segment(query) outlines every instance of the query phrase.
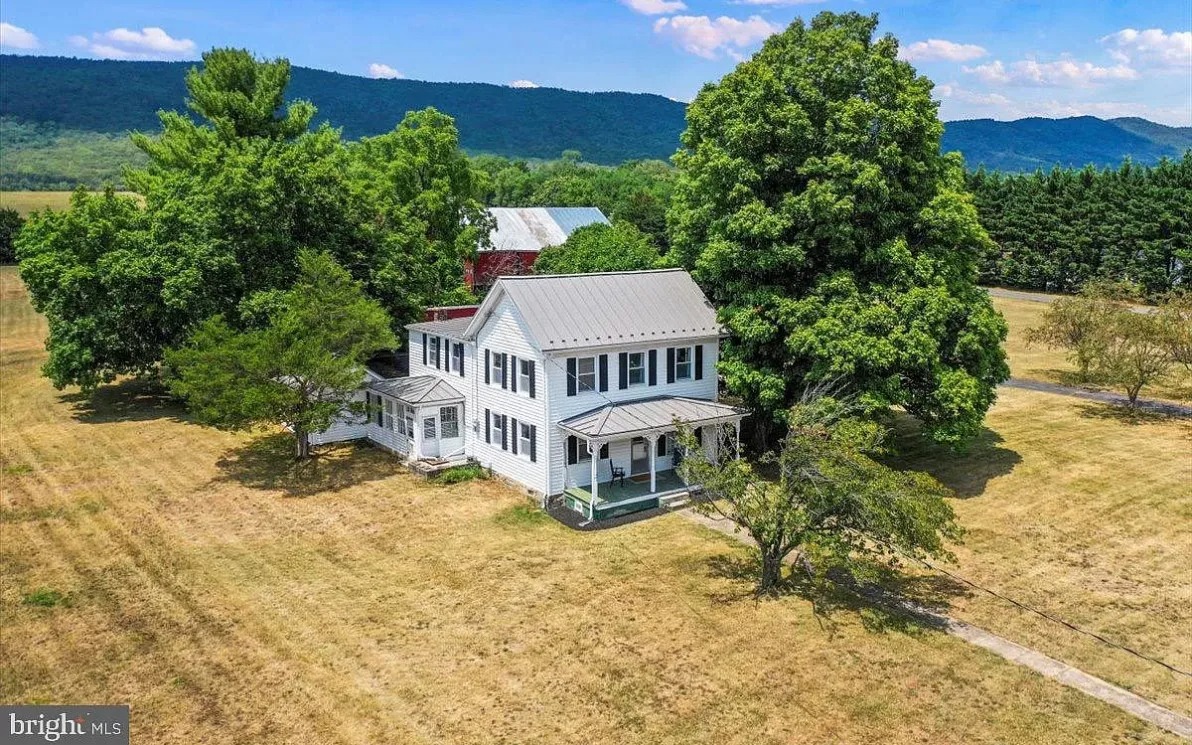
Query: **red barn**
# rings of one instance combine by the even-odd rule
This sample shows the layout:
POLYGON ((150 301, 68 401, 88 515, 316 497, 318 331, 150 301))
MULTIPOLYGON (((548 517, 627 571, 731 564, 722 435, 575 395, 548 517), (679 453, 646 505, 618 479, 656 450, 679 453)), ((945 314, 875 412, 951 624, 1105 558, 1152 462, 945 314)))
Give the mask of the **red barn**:
POLYGON ((465 281, 470 288, 486 288, 492 285, 497 277, 529 274, 539 252, 548 246, 560 245, 578 228, 593 224, 609 224, 608 218, 596 207, 537 207, 533 208, 490 208, 489 213, 495 218, 496 226, 491 236, 492 248, 480 249, 474 266, 470 261, 465 265, 465 281))

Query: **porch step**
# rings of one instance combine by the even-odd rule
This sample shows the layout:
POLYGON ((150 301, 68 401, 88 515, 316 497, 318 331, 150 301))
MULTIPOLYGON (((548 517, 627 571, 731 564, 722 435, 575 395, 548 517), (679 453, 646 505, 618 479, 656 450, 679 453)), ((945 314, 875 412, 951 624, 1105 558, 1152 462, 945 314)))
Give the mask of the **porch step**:
POLYGON ((674 508, 680 507, 688 503, 691 497, 690 492, 685 491, 678 493, 659 497, 659 507, 674 508))

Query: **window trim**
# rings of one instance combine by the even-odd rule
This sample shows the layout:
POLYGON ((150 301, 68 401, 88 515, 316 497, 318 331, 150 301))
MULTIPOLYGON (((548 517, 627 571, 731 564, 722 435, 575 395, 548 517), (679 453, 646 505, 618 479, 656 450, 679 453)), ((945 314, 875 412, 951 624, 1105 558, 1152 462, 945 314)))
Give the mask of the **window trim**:
POLYGON ((577 395, 587 392, 596 392, 599 384, 598 375, 597 359, 595 355, 591 356, 576 357, 576 371, 575 375, 576 391, 577 395), (584 361, 588 361, 591 365, 591 369, 590 373, 586 373, 581 370, 581 366, 584 361), (590 388, 584 382, 584 378, 590 374, 592 382, 590 388))
POLYGON ((531 382, 532 376, 532 367, 533 361, 525 358, 517 358, 517 367, 515 374, 517 381, 517 393, 530 397, 531 382))
POLYGON ((505 365, 505 355, 501 353, 492 353, 490 356, 490 385, 501 388, 505 387, 506 374, 505 365))
POLYGON ((691 346, 675 347, 675 382, 694 380, 694 348, 691 346), (687 365, 687 375, 679 374, 683 365, 687 365), (680 355, 683 353, 687 354, 687 358, 686 362, 680 362, 680 355))
POLYGON ((531 453, 534 448, 533 439, 533 425, 524 421, 519 420, 518 425, 517 439, 518 443, 518 454, 522 456, 527 460, 531 460, 531 453))
POLYGON ((626 358, 626 364, 627 370, 626 377, 627 387, 631 387, 645 386, 647 383, 647 353, 644 351, 628 352, 626 358), (632 376, 636 370, 640 375, 640 380, 635 382, 632 376), (635 368, 633 361, 636 355, 640 361, 640 366, 635 368))
POLYGON ((461 435, 459 410, 457 405, 441 406, 438 413, 439 425, 438 423, 439 439, 458 439, 461 435), (446 429, 445 424, 449 419, 443 415, 448 412, 451 413, 450 423, 454 425, 455 434, 450 436, 446 435, 446 429))

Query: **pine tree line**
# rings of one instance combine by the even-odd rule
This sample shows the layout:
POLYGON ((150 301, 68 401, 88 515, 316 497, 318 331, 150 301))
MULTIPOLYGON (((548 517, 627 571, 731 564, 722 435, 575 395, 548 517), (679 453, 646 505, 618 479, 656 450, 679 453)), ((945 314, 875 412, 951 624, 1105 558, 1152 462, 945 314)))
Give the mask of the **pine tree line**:
POLYGON ((1116 169, 1054 170, 1017 175, 979 170, 966 178, 983 224, 993 242, 980 263, 982 283, 1056 292, 1075 293, 1090 279, 1129 281, 1140 285, 1153 297, 1192 281, 1192 151, 1179 160, 1163 160, 1151 168, 1126 162, 1116 169))

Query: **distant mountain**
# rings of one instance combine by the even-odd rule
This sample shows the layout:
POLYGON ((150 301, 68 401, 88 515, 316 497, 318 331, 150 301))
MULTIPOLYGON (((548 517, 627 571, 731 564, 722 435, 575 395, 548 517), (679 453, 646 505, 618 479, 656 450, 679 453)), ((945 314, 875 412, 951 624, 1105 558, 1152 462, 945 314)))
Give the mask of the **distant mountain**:
MULTIPOLYGON (((578 149, 589 162, 613 164, 632 159, 669 157, 678 146, 678 134, 683 130, 685 105, 659 95, 622 93, 587 93, 548 88, 527 89, 476 83, 440 83, 409 80, 378 80, 294 66, 288 96, 312 101, 318 108, 317 119, 343 128, 344 136, 351 139, 388 132, 410 111, 432 106, 455 117, 464 148, 470 151, 534 158, 558 158, 564 149, 578 149)), ((55 57, 2 55, 0 59, 0 116, 31 123, 54 123, 65 129, 109 133, 131 130, 153 131, 158 128, 157 110, 185 110, 184 75, 193 62, 136 62, 55 57)))
POLYGON ((958 150, 964 155, 967 166, 974 169, 980 166, 1006 171, 1032 171, 1056 166, 1079 167, 1089 164, 1100 166, 1117 166, 1126 156, 1140 163, 1152 163, 1165 156, 1177 158, 1192 147, 1192 127, 1171 127, 1136 118, 1106 120, 1086 116, 1061 119, 1029 118, 1006 122, 987 119, 954 121, 946 124, 942 147, 947 151, 958 150))
MULTIPOLYGON (((475 83, 439 83, 409 80, 377 80, 295 66, 289 95, 314 101, 319 110, 318 119, 339 126, 350 140, 391 130, 407 111, 433 106, 455 117, 464 147, 471 152, 533 158, 556 158, 566 149, 580 150, 586 161, 609 164, 640 158, 668 159, 677 148, 684 125, 684 104, 661 96, 612 92, 586 93, 547 88, 525 89, 475 83)), ((5 55, 0 56, 0 115, 9 121, 7 133, 36 131, 40 138, 47 130, 67 134, 74 152, 85 152, 96 135, 122 134, 133 129, 152 131, 158 129, 157 110, 184 110, 184 75, 193 62, 141 62, 5 55)), ((1146 164, 1165 156, 1178 157, 1192 145, 1192 128, 1173 128, 1136 118, 1101 120, 1090 116, 1065 119, 972 120, 947 123, 943 149, 962 151, 969 166, 1022 172, 1060 166, 1117 166, 1125 156, 1146 164)), ((52 140, 48 149, 27 155, 31 182, 49 183, 37 163, 61 159, 52 140)), ((12 154, 23 147, 7 135, 1 145, 12 154)))

